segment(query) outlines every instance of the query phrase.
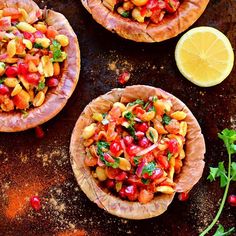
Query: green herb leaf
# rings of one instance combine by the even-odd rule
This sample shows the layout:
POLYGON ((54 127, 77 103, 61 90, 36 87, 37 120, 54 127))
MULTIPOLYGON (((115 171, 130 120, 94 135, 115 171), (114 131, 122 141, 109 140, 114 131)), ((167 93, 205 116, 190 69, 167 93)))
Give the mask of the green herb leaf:
POLYGON ((168 151, 167 158, 169 162, 173 154, 169 152, 168 151))
POLYGON ((114 163, 108 162, 105 160, 103 161, 105 161, 105 165, 109 167, 116 168, 120 167, 119 166, 119 162, 120 162, 119 158, 114 158, 115 162, 114 163))
POLYGON ((138 99, 135 101, 127 104, 127 106, 133 106, 137 104, 138 104, 143 106, 144 105, 144 101, 140 99, 138 99))
POLYGON ((43 47, 41 43, 34 43, 34 46, 32 47, 39 49, 43 49, 43 47))
POLYGON ((136 140, 137 140, 137 138, 135 134, 135 130, 133 126, 131 125, 129 125, 128 128, 126 128, 130 135, 136 140))
POLYGON ((149 131, 149 134, 152 140, 153 143, 154 141, 154 139, 155 137, 152 131, 149 131))
POLYGON ((124 117, 129 120, 133 120, 134 116, 131 112, 127 111, 126 113, 125 111, 124 117))
POLYGON ((158 97, 157 96, 153 96, 152 101, 154 102, 158 101, 158 97))
POLYGON ((153 162, 148 163, 146 166, 144 166, 142 173, 143 174, 147 173, 150 177, 153 173, 153 172, 156 168, 156 164, 153 162))
POLYGON ((129 11, 124 11, 121 15, 126 18, 130 17, 129 16, 129 11))
POLYGON ((40 81, 37 88, 38 91, 43 90, 45 87, 45 83, 42 81, 40 81))
POLYGON ((230 228, 226 233, 224 228, 220 223, 214 235, 212 236, 228 236, 232 234, 234 232, 235 228, 234 227, 230 228))
POLYGON ((207 178, 209 180, 212 182, 213 180, 214 182, 217 176, 218 170, 217 166, 216 168, 212 167, 210 167, 210 173, 207 178))
POLYGON ((171 119, 168 115, 164 114, 162 120, 163 125, 168 125, 170 123, 171 119))
POLYGON ((97 152, 100 157, 103 157, 104 155, 104 151, 109 149, 110 146, 109 143, 108 143, 104 141, 101 141, 97 142, 97 152))
POLYGON ((150 102, 149 100, 144 106, 143 108, 145 111, 148 106, 149 106, 150 102))
POLYGON ((234 130, 225 129, 220 133, 219 132, 218 137, 223 140, 228 152, 231 154, 232 154, 236 153, 236 149, 234 143, 236 140, 236 131, 234 130))
POLYGON ((29 114, 27 111, 23 110, 21 110, 22 115, 23 113, 23 118, 27 118, 27 117, 29 114))
POLYGON ((236 181, 236 162, 232 162, 231 165, 231 179, 234 181, 236 181))
MULTIPOLYGON (((232 158, 231 155, 236 153, 235 140, 236 142, 236 130, 233 130, 225 129, 220 133, 219 132, 218 137, 223 140, 224 143, 227 150, 228 156, 228 169, 227 167, 228 172, 226 172, 223 161, 218 163, 218 168, 210 168, 210 174, 207 178, 211 181, 215 180, 216 177, 220 177, 220 183, 221 187, 225 187, 224 194, 220 204, 219 209, 215 217, 211 223, 199 236, 205 236, 212 229, 219 219, 224 208, 225 203, 227 198, 229 188, 231 180, 232 180, 236 179, 236 163, 232 162, 232 158)), ((234 231, 234 227, 230 229, 226 232, 224 232, 224 227, 221 225, 219 225, 217 230, 214 235, 214 236, 218 236, 229 235, 234 231)))
POLYGON ((149 179, 141 178, 141 182, 146 185, 150 183, 150 180, 149 179))
POLYGON ((55 40, 52 41, 52 46, 50 47, 51 51, 52 49, 53 55, 52 61, 55 62, 61 62, 65 60, 67 56, 67 54, 66 53, 61 51, 61 47, 60 43, 55 40))
POLYGON ((154 106, 151 106, 148 110, 148 112, 152 111, 156 112, 156 110, 154 106))
POLYGON ((4 77, 0 78, 0 84, 2 84, 6 78, 5 77, 3 78, 4 77))
POLYGON ((107 113, 103 113, 102 115, 104 120, 105 119, 107 115, 107 113))
POLYGON ((139 164, 139 159, 143 156, 136 156, 136 158, 135 156, 133 160, 136 166, 137 165, 139 164))

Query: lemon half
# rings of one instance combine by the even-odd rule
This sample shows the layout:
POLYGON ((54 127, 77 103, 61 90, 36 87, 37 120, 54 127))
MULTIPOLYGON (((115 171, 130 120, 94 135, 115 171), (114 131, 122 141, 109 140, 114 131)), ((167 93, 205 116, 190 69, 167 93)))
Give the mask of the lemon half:
POLYGON ((234 53, 231 44, 229 40, 223 33, 216 29, 211 27, 198 27, 190 30, 181 37, 177 44, 175 51, 175 58, 178 68, 184 77, 193 83, 199 86, 204 87, 208 87, 216 85, 220 83, 229 75, 232 70, 234 63, 234 53))

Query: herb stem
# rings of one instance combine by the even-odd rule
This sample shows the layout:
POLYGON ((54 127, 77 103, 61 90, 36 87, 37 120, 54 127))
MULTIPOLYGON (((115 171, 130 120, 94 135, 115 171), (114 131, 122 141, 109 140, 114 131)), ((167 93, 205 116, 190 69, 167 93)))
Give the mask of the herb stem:
POLYGON ((222 201, 221 202, 219 209, 215 217, 212 222, 199 236, 203 236, 205 235, 211 230, 218 220, 221 214, 225 204, 228 193, 230 183, 231 179, 230 176, 231 178, 231 154, 230 150, 227 149, 228 153, 228 159, 229 157, 228 164, 228 175, 227 177, 228 181, 226 186, 225 189, 222 201))

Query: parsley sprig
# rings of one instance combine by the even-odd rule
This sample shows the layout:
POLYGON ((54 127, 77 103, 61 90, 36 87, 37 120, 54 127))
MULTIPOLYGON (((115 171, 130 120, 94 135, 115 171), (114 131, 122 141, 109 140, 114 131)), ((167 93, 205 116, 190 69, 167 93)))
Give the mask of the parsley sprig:
MULTIPOLYGON (((236 162, 232 162, 232 155, 236 153, 236 130, 233 130, 225 129, 220 133, 219 132, 218 137, 223 140, 224 143, 227 150, 228 156, 228 165, 227 172, 224 166, 224 162, 220 162, 218 163, 218 167, 210 167, 210 173, 208 177, 208 178, 211 182, 214 181, 218 176, 220 179, 220 185, 221 187, 225 187, 224 193, 219 209, 215 217, 212 222, 199 236, 203 236, 207 234, 214 226, 218 220, 223 210, 226 200, 227 197, 230 184, 231 181, 236 181, 236 162)), ((229 235, 233 232, 234 232, 235 227, 230 228, 227 232, 224 231, 224 227, 221 225, 219 225, 217 230, 214 235, 214 236, 218 236, 229 235)))

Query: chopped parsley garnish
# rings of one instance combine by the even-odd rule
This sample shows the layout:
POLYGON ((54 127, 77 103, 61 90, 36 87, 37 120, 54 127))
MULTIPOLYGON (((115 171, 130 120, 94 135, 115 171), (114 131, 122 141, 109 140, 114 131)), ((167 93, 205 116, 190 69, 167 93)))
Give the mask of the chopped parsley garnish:
POLYGON ((136 140, 137 140, 137 138, 135 134, 135 130, 133 126, 131 125, 129 125, 127 129, 127 130, 132 137, 136 140))
POLYGON ((147 164, 143 169, 142 174, 143 174, 147 173, 150 177, 153 173, 153 172, 156 168, 156 164, 153 162, 151 162, 147 164))
POLYGON ((163 125, 168 125, 170 123, 171 119, 168 115, 164 114, 162 120, 163 125))
POLYGON ((142 177, 141 182, 146 185, 150 183, 150 180, 148 179, 143 178, 142 177))
POLYGON ((127 106, 133 106, 138 104, 143 106, 144 105, 144 101, 140 99, 138 99, 135 101, 127 104, 127 106))
POLYGON ((43 47, 41 43, 34 43, 34 46, 32 47, 39 49, 43 49, 43 47))
POLYGON ((104 156, 104 148, 105 150, 109 149, 110 146, 109 143, 108 143, 104 141, 100 141, 98 142, 97 143, 97 151, 99 156, 102 157, 104 156))
POLYGON ((167 157, 167 158, 169 162, 172 156, 172 153, 168 152, 167 157))
POLYGON ((53 39, 52 44, 50 48, 52 50, 53 54, 53 59, 52 57, 53 62, 61 62, 65 60, 67 56, 67 54, 66 53, 61 51, 61 47, 60 43, 55 40, 54 41, 53 39))
POLYGON ((153 96, 152 101, 155 102, 159 99, 158 98, 157 96, 153 96))
POLYGON ((143 157, 141 156, 136 156, 136 158, 135 156, 133 160, 135 165, 138 165, 139 163, 139 159, 143 157))
POLYGON ((114 158, 115 162, 112 163, 105 160, 104 156, 100 157, 100 159, 104 162, 106 166, 114 168, 118 168, 119 166, 119 161, 120 163, 119 158, 114 158))
POLYGON ((2 84, 6 78, 0 78, 0 84, 2 84))
POLYGON ((21 110, 22 115, 23 113, 23 118, 26 118, 29 114, 27 111, 23 110, 21 110))
POLYGON ((148 106, 149 106, 150 102, 149 100, 144 106, 143 108, 145 111, 148 106))
POLYGON ((105 160, 104 156, 104 152, 107 152, 108 151, 110 146, 109 143, 108 143, 104 141, 100 141, 98 142, 97 143, 97 152, 102 162, 107 166, 114 168, 118 168, 119 166, 119 158, 114 158, 115 162, 112 163, 105 160))
POLYGON ((133 120, 134 116, 131 112, 127 111, 129 112, 125 112, 124 117, 129 120, 133 120))
POLYGON ((37 88, 38 91, 43 90, 45 87, 45 83, 42 81, 40 81, 37 88))
POLYGON ((102 115, 104 120, 105 119, 107 115, 107 113, 103 113, 102 115))
POLYGON ((156 113, 156 110, 154 106, 152 106, 148 109, 148 113, 150 111, 155 111, 156 113))
POLYGON ((154 139, 155 137, 152 131, 149 131, 149 134, 153 142, 154 142, 154 139))
POLYGON ((130 17, 129 16, 129 11, 124 11, 121 15, 126 18, 130 17))

